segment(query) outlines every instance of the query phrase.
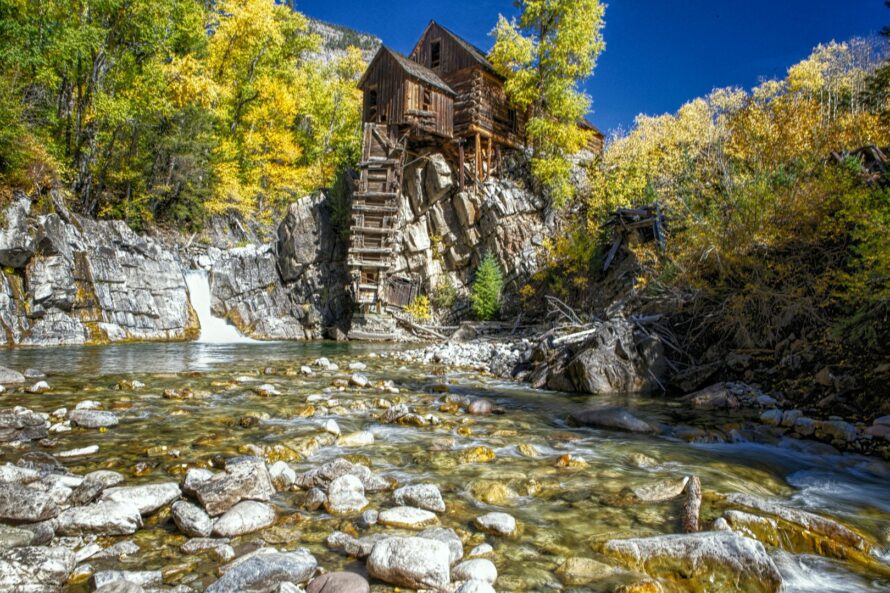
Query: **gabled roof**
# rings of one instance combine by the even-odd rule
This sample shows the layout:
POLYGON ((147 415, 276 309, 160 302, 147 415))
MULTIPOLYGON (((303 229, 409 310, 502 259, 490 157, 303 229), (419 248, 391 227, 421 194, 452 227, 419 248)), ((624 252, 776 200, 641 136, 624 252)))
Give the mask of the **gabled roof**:
POLYGON ((492 73, 496 73, 494 67, 487 57, 487 53, 471 43, 456 34, 446 27, 432 19, 418 41, 412 53, 413 54, 426 36, 431 27, 437 26, 445 33, 475 61, 484 68, 492 73))
POLYGON ((436 73, 422 65, 409 59, 397 52, 385 46, 381 46, 358 83, 359 87, 363 86, 369 74, 377 63, 383 56, 387 56, 391 58, 404 70, 406 74, 422 82, 424 82, 450 95, 455 95, 455 93, 436 73))

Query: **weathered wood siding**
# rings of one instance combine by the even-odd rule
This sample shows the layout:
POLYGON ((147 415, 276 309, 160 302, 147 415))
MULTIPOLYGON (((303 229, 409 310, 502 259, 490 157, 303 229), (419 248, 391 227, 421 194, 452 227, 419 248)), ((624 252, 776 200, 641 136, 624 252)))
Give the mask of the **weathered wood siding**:
POLYGON ((404 89, 407 76, 403 69, 387 54, 383 54, 371 64, 362 86, 364 94, 363 121, 371 123, 403 124, 407 123, 404 119, 404 89), (376 116, 372 113, 370 96, 376 90, 377 102, 377 109, 376 116))
POLYGON ((478 62, 459 44, 455 41, 451 34, 434 22, 427 30, 412 52, 409 58, 429 68, 444 78, 445 75, 473 66, 478 66, 478 62), (432 63, 432 44, 437 41, 440 43, 439 65, 434 67, 432 63))
POLYGON ((427 132, 433 133, 444 137, 451 138, 453 133, 453 98, 438 89, 419 81, 408 79, 405 85, 405 119, 427 132))
POLYGON ((469 137, 480 131, 484 134, 492 134, 496 143, 518 146, 523 144, 525 133, 525 117, 523 113, 511 109, 501 79, 476 66, 446 75, 445 79, 456 92, 454 116, 454 134, 458 137, 469 137))

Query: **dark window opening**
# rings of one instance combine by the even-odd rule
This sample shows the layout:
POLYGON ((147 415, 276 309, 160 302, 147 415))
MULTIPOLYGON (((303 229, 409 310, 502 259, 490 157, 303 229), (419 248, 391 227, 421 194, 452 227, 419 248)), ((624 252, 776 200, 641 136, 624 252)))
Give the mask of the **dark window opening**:
POLYGON ((441 41, 433 41, 431 44, 431 54, 430 67, 433 69, 440 67, 441 55, 441 41))
POLYGON ((510 130, 514 132, 517 130, 517 114, 515 109, 508 109, 507 113, 508 125, 510 130))
POLYGON ((423 89, 422 108, 425 111, 430 111, 432 103, 432 94, 430 89, 423 89))
POLYGON ((368 121, 376 121, 378 114, 378 94, 376 89, 370 89, 368 96, 368 121))

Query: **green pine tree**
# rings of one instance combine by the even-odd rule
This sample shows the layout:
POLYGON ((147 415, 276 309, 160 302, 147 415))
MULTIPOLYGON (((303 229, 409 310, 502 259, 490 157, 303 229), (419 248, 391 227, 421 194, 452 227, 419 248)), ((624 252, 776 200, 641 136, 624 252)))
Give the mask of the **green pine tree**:
POLYGON ((495 257, 488 251, 484 256, 476 274, 471 293, 472 309, 476 316, 481 320, 492 320, 500 313, 500 304, 503 285, 503 275, 495 257))

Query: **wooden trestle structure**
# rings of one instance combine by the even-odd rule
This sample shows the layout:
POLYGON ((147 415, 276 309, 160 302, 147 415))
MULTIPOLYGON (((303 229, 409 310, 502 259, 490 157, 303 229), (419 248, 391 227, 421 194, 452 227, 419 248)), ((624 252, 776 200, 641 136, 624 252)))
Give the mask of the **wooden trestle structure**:
POLYGON ((404 141, 394 140, 388 125, 365 123, 360 178, 352 200, 350 246, 348 254, 348 266, 350 270, 353 295, 357 304, 369 307, 383 301, 387 273, 392 265, 393 239, 398 223, 405 146, 404 141))

